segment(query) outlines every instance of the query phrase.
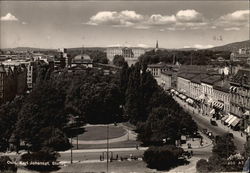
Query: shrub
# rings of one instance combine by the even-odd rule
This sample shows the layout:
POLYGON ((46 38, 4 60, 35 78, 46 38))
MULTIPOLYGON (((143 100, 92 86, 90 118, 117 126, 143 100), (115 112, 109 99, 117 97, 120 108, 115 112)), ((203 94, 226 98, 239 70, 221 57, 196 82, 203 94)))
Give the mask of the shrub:
POLYGON ((183 150, 182 148, 178 148, 174 146, 170 145, 164 145, 166 146, 156 147, 151 147, 147 150, 144 152, 144 156, 143 159, 147 164, 149 168, 154 168, 160 170, 166 170, 170 168, 178 165, 181 164, 181 160, 179 160, 179 157, 182 156, 183 152, 183 150))
POLYGON ((27 168, 40 171, 46 171, 57 170, 58 168, 58 164, 55 164, 57 159, 59 156, 60 155, 56 152, 54 152, 47 150, 43 150, 45 151, 41 151, 30 153, 26 153, 21 156, 21 161, 24 162, 28 163, 27 166, 27 168))
POLYGON ((196 164, 196 171, 200 173, 204 173, 209 172, 209 166, 208 162, 204 159, 200 159, 196 164))

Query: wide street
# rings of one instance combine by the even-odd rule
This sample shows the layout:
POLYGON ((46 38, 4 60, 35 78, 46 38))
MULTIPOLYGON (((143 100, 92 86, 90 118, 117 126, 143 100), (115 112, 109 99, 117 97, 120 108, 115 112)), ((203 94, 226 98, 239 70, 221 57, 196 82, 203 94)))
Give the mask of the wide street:
POLYGON ((237 147, 238 152, 239 151, 243 151, 245 142, 246 141, 244 135, 242 138, 239 134, 239 132, 235 132, 227 127, 221 124, 220 121, 217 121, 218 126, 211 125, 209 120, 210 118, 210 117, 199 114, 198 114, 197 110, 196 110, 185 102, 177 97, 174 97, 174 98, 182 107, 190 112, 190 114, 196 122, 198 126, 199 129, 207 129, 212 132, 214 136, 218 135, 222 135, 229 132, 234 134, 234 142, 237 147), (194 109, 194 114, 193 112, 194 109))

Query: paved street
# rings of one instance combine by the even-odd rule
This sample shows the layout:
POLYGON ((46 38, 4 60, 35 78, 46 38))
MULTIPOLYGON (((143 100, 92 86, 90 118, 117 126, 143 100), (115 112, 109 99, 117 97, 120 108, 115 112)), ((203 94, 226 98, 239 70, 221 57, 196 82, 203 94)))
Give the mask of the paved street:
POLYGON ((199 114, 198 113, 194 108, 190 106, 185 102, 177 97, 174 97, 174 98, 184 109, 188 110, 197 124, 199 129, 203 129, 205 128, 212 132, 215 135, 221 135, 228 132, 233 133, 234 137, 234 141, 238 151, 243 151, 244 149, 245 140, 245 136, 241 137, 239 132, 236 132, 221 124, 220 121, 217 121, 218 126, 214 126, 210 124, 210 121, 209 121, 211 117, 206 116, 199 114), (193 111, 194 109, 194 113, 193 115, 193 111))

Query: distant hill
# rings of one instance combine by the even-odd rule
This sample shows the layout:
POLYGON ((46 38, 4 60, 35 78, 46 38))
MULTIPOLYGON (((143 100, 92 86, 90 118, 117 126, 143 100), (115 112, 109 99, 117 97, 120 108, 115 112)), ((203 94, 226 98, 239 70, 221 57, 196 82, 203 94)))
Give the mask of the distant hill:
POLYGON ((18 47, 14 48, 5 48, 1 50, 8 51, 56 51, 56 49, 51 49, 39 48, 25 47, 18 47))
POLYGON ((239 48, 250 47, 250 40, 245 40, 247 41, 236 42, 228 44, 221 46, 214 47, 207 50, 220 51, 228 51, 233 52, 238 51, 239 48))

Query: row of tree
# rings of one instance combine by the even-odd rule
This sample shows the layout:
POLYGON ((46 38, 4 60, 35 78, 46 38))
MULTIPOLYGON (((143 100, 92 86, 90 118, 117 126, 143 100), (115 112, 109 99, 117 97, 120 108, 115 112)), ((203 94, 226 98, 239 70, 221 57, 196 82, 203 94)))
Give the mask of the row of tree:
POLYGON ((164 62, 170 64, 174 64, 177 62, 181 64, 188 65, 192 64, 195 65, 208 65, 211 61, 209 60, 216 59, 219 57, 223 57, 223 58, 228 60, 230 57, 230 53, 232 52, 226 51, 217 51, 217 52, 210 50, 192 50, 188 51, 174 50, 153 50, 147 52, 141 56, 139 58, 141 63, 152 64, 154 64, 160 62, 164 62))
POLYGON ((175 100, 162 89, 158 86, 156 81, 150 73, 146 69, 148 67, 138 63, 133 66, 129 67, 125 63, 122 69, 120 79, 120 88, 123 95, 124 113, 128 118, 131 123, 137 125, 138 139, 147 145, 150 144, 162 144, 165 139, 167 144, 175 144, 176 140, 180 139, 181 135, 192 135, 197 131, 197 127, 196 123, 192 120, 191 116, 182 109, 175 101, 175 100))
POLYGON ((100 70, 94 69, 87 69, 83 72, 74 72, 70 73, 66 71, 58 73, 52 72, 48 65, 41 64, 37 74, 37 82, 31 93, 25 96, 16 98, 15 100, 0 107, 0 129, 3 133, 0 134, 0 150, 5 151, 10 143, 18 147, 20 141, 24 142, 33 151, 38 151, 48 149, 55 151, 60 151, 69 149, 71 147, 68 138, 83 132, 81 129, 76 129, 86 123, 108 123, 117 121, 121 121, 121 115, 122 111, 121 107, 122 101, 121 93, 119 87, 119 79, 114 75, 105 76, 100 70))

